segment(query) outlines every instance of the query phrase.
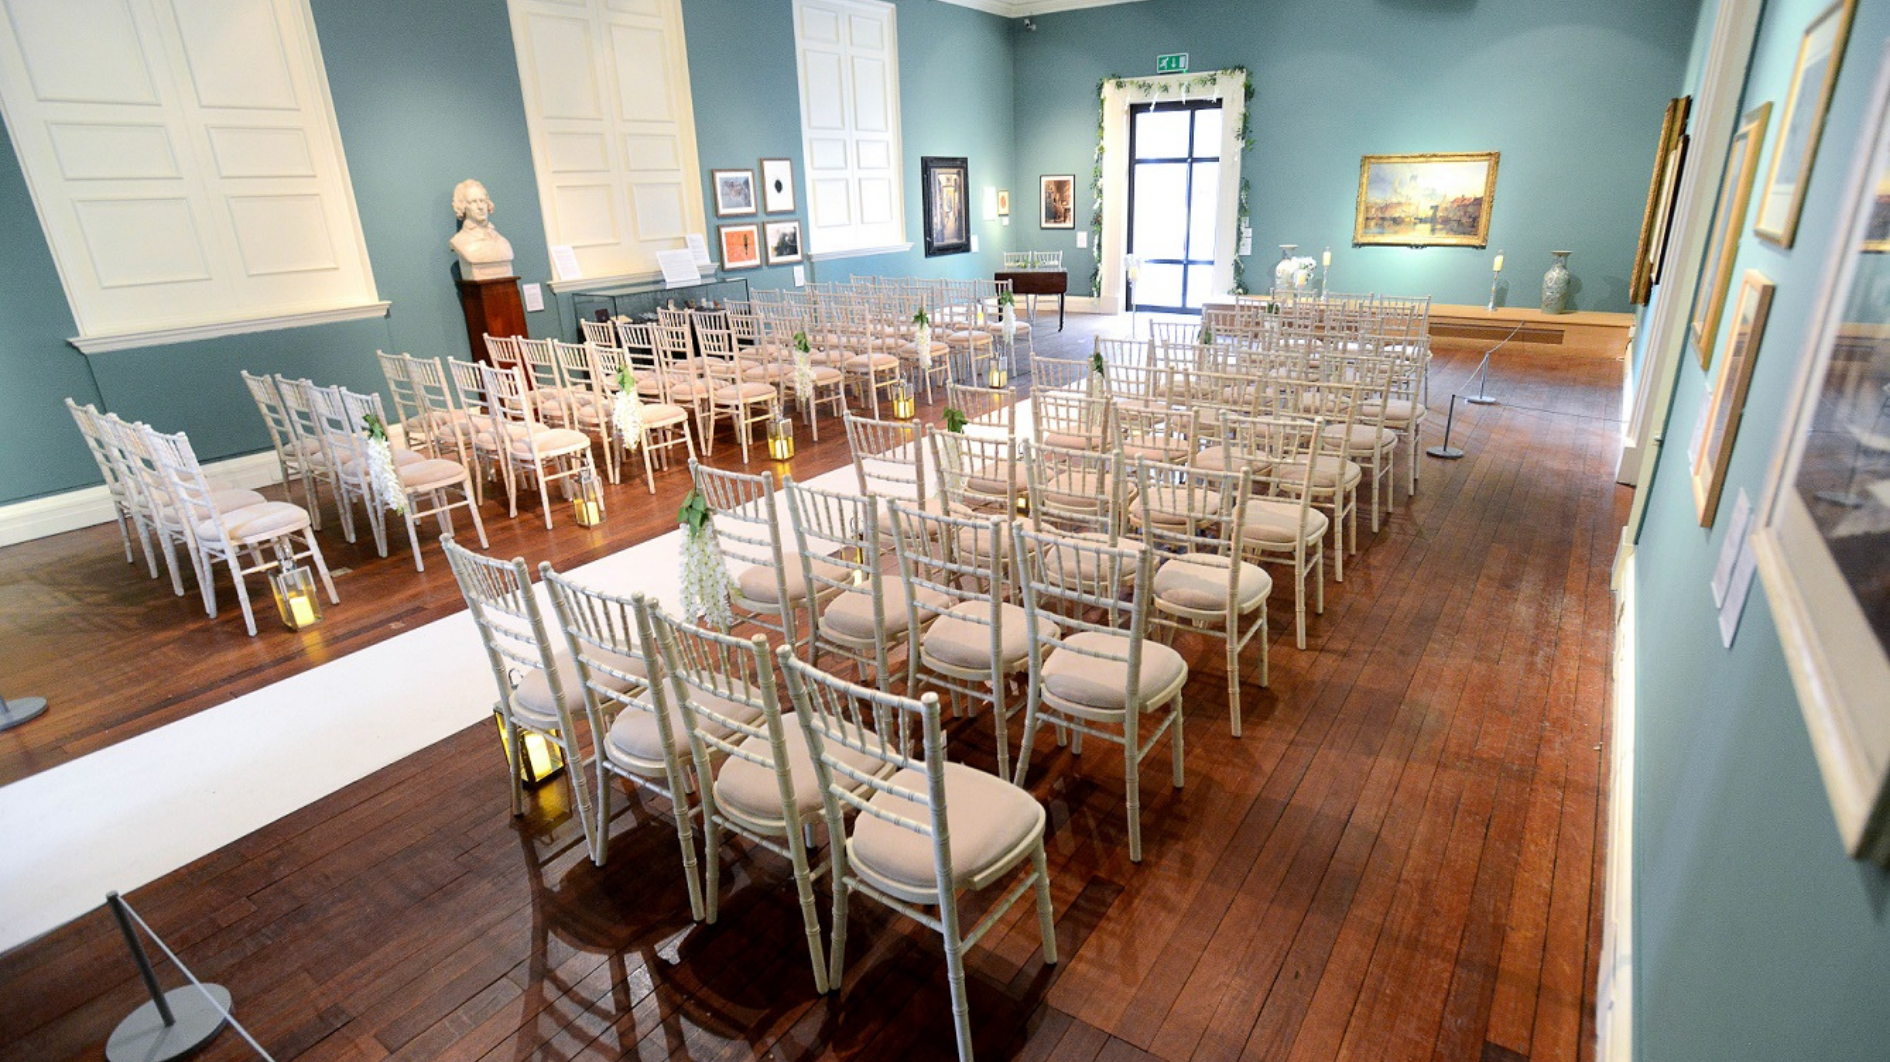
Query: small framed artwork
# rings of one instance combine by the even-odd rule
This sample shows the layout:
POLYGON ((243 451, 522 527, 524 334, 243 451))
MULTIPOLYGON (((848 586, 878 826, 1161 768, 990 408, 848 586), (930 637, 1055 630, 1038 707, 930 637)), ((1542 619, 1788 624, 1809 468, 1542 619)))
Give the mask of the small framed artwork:
POLYGON ((970 223, 968 165, 965 157, 927 157, 922 157, 923 204, 925 217, 924 252, 927 257, 970 252, 970 223))
POLYGON ((754 268, 761 265, 760 235, 758 224, 748 223, 720 226, 718 232, 721 248, 722 266, 727 270, 754 268))
POLYGON ((1700 523, 1705 528, 1714 523, 1726 472, 1742 416, 1746 395, 1776 285, 1756 270, 1749 270, 1744 276, 1732 319, 1724 354, 1719 360, 1719 368, 1704 423, 1692 457, 1692 481, 1700 523))
POLYGON ((791 160, 786 158, 762 158, 759 163, 761 176, 763 211, 768 214, 793 213, 796 209, 796 198, 793 184, 791 160))
POLYGON ((1793 394, 1785 409, 1780 441, 1757 511, 1753 550, 1840 838, 1851 856, 1890 866, 1890 641, 1890 450, 1890 334, 1882 323, 1889 287, 1884 260, 1869 245, 1884 238, 1885 204, 1890 174, 1890 47, 1882 50, 1870 111, 1855 133, 1855 161, 1830 244, 1793 394))
POLYGON ((1011 201, 1009 189, 998 190, 997 197, 997 212, 1000 218, 1008 218, 1011 213, 1011 201))
POLYGON ((1676 157, 1683 148, 1685 137, 1684 131, 1691 103, 1691 97, 1679 97, 1668 101, 1656 153, 1634 266, 1630 278, 1630 302, 1639 305, 1647 303, 1654 280, 1657 252, 1661 238, 1661 219, 1668 205, 1670 188, 1677 170, 1676 157))
POLYGON ((1738 236, 1743 228, 1755 172, 1772 105, 1768 101, 1744 115, 1732 141, 1715 212, 1709 227, 1706 253, 1690 313, 1689 333, 1703 369, 1709 366, 1733 268, 1738 236))
POLYGON ((801 221, 796 219, 784 221, 767 221, 764 228, 767 264, 771 266, 803 261, 801 221))
POLYGON ((1040 229, 1074 229, 1074 175, 1046 175, 1040 177, 1040 229))
POLYGON ((1787 249, 1793 244, 1807 184, 1848 37, 1856 0, 1839 0, 1812 20, 1802 37, 1764 189, 1759 202, 1754 232, 1762 239, 1787 249))
POLYGON ((1661 283, 1669 249, 1680 186, 1690 148, 1690 137, 1683 134, 1676 149, 1669 157, 1669 169, 1663 200, 1656 218, 1648 281, 1649 287, 1661 283))
POLYGON ((1500 154, 1492 152, 1386 155, 1362 156, 1355 216, 1354 245, 1486 247, 1500 154))
POLYGON ((716 169, 711 171, 716 217, 748 216, 757 214, 757 201, 753 171, 716 169))

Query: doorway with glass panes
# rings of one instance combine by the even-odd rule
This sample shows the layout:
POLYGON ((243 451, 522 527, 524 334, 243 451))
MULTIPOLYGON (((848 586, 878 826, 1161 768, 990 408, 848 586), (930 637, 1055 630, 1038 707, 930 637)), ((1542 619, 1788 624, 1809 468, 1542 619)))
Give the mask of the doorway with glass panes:
POLYGON ((1138 311, 1197 313, 1213 292, 1223 113, 1220 99, 1200 100, 1132 104, 1129 109, 1129 209, 1126 251, 1131 263, 1128 304, 1138 311))

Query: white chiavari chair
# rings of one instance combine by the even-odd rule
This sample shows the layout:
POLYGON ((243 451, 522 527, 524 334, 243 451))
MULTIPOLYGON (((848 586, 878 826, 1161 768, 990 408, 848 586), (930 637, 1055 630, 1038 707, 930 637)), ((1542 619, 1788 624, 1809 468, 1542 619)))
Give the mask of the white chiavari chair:
POLYGON ((596 475, 589 436, 571 429, 546 426, 533 420, 521 369, 479 365, 491 420, 490 449, 500 463, 508 496, 508 514, 515 519, 521 478, 536 486, 547 531, 553 524, 549 487, 552 482, 562 483, 567 494, 588 476, 594 483, 596 475))
POLYGON ((305 506, 318 530, 320 526, 314 472, 314 458, 298 434, 295 420, 286 407, 277 384, 272 377, 241 371, 241 376, 258 408, 270 436, 285 489, 292 489, 291 484, 300 483, 305 506))
POLYGON ((839 987, 844 968, 850 895, 860 892, 942 934, 960 1062, 974 1062, 965 981, 965 956, 1021 897, 1034 890, 1045 962, 1058 961, 1043 835, 1046 818, 1042 805, 1025 790, 993 775, 947 760, 937 697, 929 693, 917 700, 893 696, 840 680, 779 651, 796 717, 814 757, 833 854, 834 924, 828 984, 839 987), (959 895, 993 887, 1028 858, 1032 865, 968 932, 960 926, 959 895), (865 756, 894 772, 885 776, 853 766, 851 756, 865 756), (916 728, 921 734, 917 758, 909 738, 916 728), (851 834, 846 833, 846 815, 859 812, 851 834), (938 907, 936 918, 918 908, 938 907))
POLYGON ((496 336, 486 333, 483 337, 489 362, 494 365, 502 367, 516 367, 524 364, 524 353, 518 336, 496 336))
MULTIPOLYGON (((858 416, 848 411, 843 418, 850 456, 861 494, 888 500, 897 499, 923 507, 935 507, 940 503, 930 485, 921 426, 914 421, 884 421, 858 416)), ((882 540, 889 546, 891 527, 886 509, 882 506, 879 512, 882 540)))
POLYGON ((1132 464, 1131 476, 1138 502, 1135 521, 1142 541, 1156 554, 1150 622, 1171 644, 1174 632, 1193 632, 1220 639, 1225 650, 1230 729, 1237 738, 1242 732, 1240 697, 1242 652, 1250 641, 1259 641, 1258 684, 1268 685, 1268 602, 1273 580, 1261 567, 1242 559, 1252 482, 1250 470, 1218 472, 1142 460, 1132 464))
POLYGON ((608 346, 615 346, 619 341, 616 321, 580 320, 582 341, 608 346))
POLYGON ((1105 450, 1111 446, 1115 436, 1113 404, 1106 395, 1091 395, 1062 390, 1033 391, 1031 409, 1032 437, 1038 444, 1068 449, 1105 450))
POLYGON ((1327 515, 1312 505, 1313 493, 1305 488, 1304 477, 1277 473, 1279 465, 1298 456, 1321 448, 1324 420, 1315 418, 1246 416, 1231 414, 1222 418, 1222 451, 1236 456, 1253 477, 1253 497, 1244 518, 1245 555, 1264 562, 1290 564, 1294 578, 1296 647, 1306 648, 1307 578, 1312 576, 1314 612, 1324 614, 1324 541, 1330 525, 1327 515))
POLYGON ((1119 549, 1105 543, 1037 532, 1013 524, 1011 531, 1019 591, 1030 625, 1030 689, 1015 781, 1024 784, 1037 731, 1045 722, 1073 736, 1072 752, 1080 752, 1084 734, 1123 745, 1130 860, 1139 863, 1142 857, 1140 765, 1165 733, 1171 737, 1171 782, 1177 790, 1184 784, 1184 741, 1182 697, 1189 667, 1177 651, 1147 636, 1153 553, 1146 548, 1119 549), (1058 636, 1046 637, 1036 631, 1045 621, 1060 628, 1058 636))
POLYGON ((249 635, 255 636, 257 629, 245 579, 248 574, 265 573, 305 559, 316 569, 332 603, 340 603, 305 509, 292 503, 264 501, 235 508, 219 508, 218 492, 211 488, 185 433, 165 434, 140 424, 140 434, 168 490, 168 505, 185 527, 207 615, 216 617, 215 565, 223 562, 229 569, 249 635))
MULTIPOLYGON (((813 598, 801 563, 787 561, 782 537, 793 533, 781 515, 772 473, 749 474, 712 468, 692 459, 690 466, 693 483, 710 509, 712 525, 730 576, 729 602, 735 618, 781 635, 799 653, 804 639, 811 641, 817 601, 813 598)), ((827 573, 834 571, 822 557, 814 563, 827 573)))
MULTIPOLYGON (((482 548, 488 547, 470 473, 464 463, 441 457, 423 458, 405 463, 395 462, 401 496, 399 502, 417 571, 425 571, 417 527, 419 520, 435 517, 443 537, 454 533, 453 509, 464 508, 470 516, 482 548)), ((346 447, 342 466, 347 469, 369 470, 372 461, 367 434, 367 416, 383 416, 379 394, 359 394, 340 387, 336 390, 345 414, 348 431, 335 437, 336 448, 346 447)), ((387 514, 396 499, 387 496, 386 487, 367 470, 359 478, 365 490, 363 497, 371 530, 379 556, 388 556, 387 514)))
POLYGON ((603 436, 612 482, 619 482, 619 468, 633 450, 640 453, 649 493, 654 494, 654 472, 657 466, 668 469, 674 460, 674 451, 680 448, 686 461, 695 460, 696 453, 690 431, 690 410, 678 404, 642 399, 644 393, 641 378, 631 375, 640 401, 641 435, 635 440, 624 438, 614 420, 614 399, 619 390, 619 381, 626 368, 626 349, 593 345, 589 351, 593 366, 590 376, 594 397, 591 407, 598 411, 599 422, 594 426, 584 421, 584 407, 580 407, 580 421, 603 436))
POLYGON ((103 424, 103 417, 92 404, 80 405, 68 396, 65 402, 98 468, 111 500, 127 563, 136 563, 131 538, 135 530, 152 579, 158 577, 158 566, 151 539, 151 513, 133 473, 115 447, 103 424))

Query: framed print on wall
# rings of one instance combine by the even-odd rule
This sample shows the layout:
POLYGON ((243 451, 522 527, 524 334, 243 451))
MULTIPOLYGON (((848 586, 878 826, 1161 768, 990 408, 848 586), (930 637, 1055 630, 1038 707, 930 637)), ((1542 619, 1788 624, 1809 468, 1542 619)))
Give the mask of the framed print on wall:
POLYGON ((761 265, 761 255, 758 225, 752 223, 720 226, 718 230, 723 268, 727 270, 754 268, 761 265))
POLYGON ((764 228, 767 264, 771 266, 803 261, 801 222, 797 219, 785 221, 767 221, 764 228))
POLYGON ((1681 179, 1684 174, 1691 139, 1683 133, 1678 146, 1669 158, 1669 172, 1661 208, 1656 218, 1654 240, 1649 266, 1648 287, 1661 283, 1671 246, 1672 228, 1676 211, 1681 179))
POLYGON ((1738 236, 1742 230, 1757 164, 1772 104, 1768 101, 1744 115, 1731 144, 1715 212, 1708 231, 1707 248, 1690 315, 1689 333, 1703 369, 1709 366, 1736 255, 1738 236))
POLYGON ((1670 188, 1676 184, 1677 157, 1683 148, 1685 136, 1684 131, 1691 105, 1691 97, 1680 97, 1669 100, 1664 114, 1633 268, 1630 278, 1630 302, 1637 305, 1646 304, 1654 281, 1656 253, 1661 237, 1661 223, 1668 201, 1670 188))
POLYGON ((1725 353, 1719 360, 1718 375, 1692 457, 1692 481, 1700 525, 1709 528, 1714 522, 1728 464, 1742 418, 1744 404, 1776 285, 1755 269, 1746 272, 1735 307, 1725 353))
POLYGON ((1807 184, 1844 52, 1856 0, 1840 0, 1813 19, 1802 37, 1771 160, 1754 227, 1756 236, 1787 249, 1793 244, 1807 184))
POLYGON ((1486 247, 1499 159, 1499 152, 1364 155, 1361 160, 1353 245, 1486 247))
POLYGON ((1074 175, 1046 175, 1040 177, 1040 229, 1074 229, 1074 175))
POLYGON ((1758 514, 1753 549, 1839 833, 1850 855, 1890 866, 1890 659, 1890 312, 1890 258, 1869 246, 1883 236, 1885 193, 1890 187, 1890 66, 1881 65, 1868 118, 1858 130, 1856 160, 1827 258, 1820 298, 1758 514))
POLYGON ((793 213, 797 207, 792 175, 792 161, 786 158, 764 158, 759 160, 764 214, 793 213))
POLYGON ((716 217, 743 216, 755 215, 757 211, 756 191, 753 172, 748 170, 734 170, 716 169, 711 171, 716 217))
POLYGON ((970 221, 968 167, 966 157, 922 157, 922 187, 925 224, 924 233, 924 253, 928 257, 969 252, 970 248, 970 221))
POLYGON ((1009 190, 1005 189, 997 192, 997 213, 1002 218, 1008 218, 1011 213, 1011 203, 1009 190))

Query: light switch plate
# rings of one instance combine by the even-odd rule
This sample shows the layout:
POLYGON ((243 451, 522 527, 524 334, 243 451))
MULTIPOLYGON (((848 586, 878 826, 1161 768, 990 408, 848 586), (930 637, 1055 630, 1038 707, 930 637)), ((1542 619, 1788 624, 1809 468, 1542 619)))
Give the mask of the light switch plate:
POLYGON ((970 236, 970 251, 973 253, 979 253, 980 244, 978 235, 974 234, 970 236))
POLYGON ((805 267, 801 265, 795 265, 793 268, 793 282, 797 287, 805 285, 806 281, 805 267))
POLYGON ((1078 230, 1075 234, 1077 249, 1087 248, 1088 244, 1088 232, 1085 230, 1078 230))

